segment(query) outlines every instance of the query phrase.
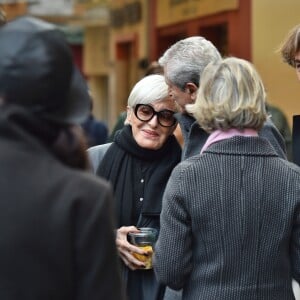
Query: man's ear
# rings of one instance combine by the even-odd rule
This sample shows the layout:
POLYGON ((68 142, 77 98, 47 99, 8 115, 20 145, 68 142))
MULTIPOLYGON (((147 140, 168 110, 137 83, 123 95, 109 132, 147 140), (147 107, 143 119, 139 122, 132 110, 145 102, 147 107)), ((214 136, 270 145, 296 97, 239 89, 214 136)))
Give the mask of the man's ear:
POLYGON ((189 93, 191 98, 191 99, 196 100, 197 92, 198 88, 194 83, 190 82, 188 82, 187 84, 186 82, 185 88, 185 92, 189 93))

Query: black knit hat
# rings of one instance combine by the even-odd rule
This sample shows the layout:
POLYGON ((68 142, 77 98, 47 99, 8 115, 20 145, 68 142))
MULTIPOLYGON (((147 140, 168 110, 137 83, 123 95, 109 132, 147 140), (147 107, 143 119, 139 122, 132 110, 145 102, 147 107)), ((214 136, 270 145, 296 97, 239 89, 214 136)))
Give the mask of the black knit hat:
POLYGON ((72 54, 69 46, 62 32, 57 29, 54 25, 32 17, 20 17, 0 27, 0 96, 8 103, 13 103, 22 106, 41 117, 55 122, 64 124, 81 123, 86 119, 89 114, 90 106, 90 98, 85 80, 80 73, 74 64, 72 54))

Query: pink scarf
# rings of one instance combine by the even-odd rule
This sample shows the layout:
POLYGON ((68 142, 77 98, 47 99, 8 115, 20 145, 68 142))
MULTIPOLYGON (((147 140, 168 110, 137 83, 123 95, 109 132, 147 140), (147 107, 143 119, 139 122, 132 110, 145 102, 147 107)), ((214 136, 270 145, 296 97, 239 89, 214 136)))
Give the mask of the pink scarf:
POLYGON ((219 141, 230 138, 236 136, 244 136, 248 137, 253 136, 258 136, 258 134, 256 130, 248 128, 241 130, 235 129, 237 128, 233 128, 226 131, 221 130, 219 129, 212 132, 209 136, 200 153, 201 154, 212 144, 219 141))

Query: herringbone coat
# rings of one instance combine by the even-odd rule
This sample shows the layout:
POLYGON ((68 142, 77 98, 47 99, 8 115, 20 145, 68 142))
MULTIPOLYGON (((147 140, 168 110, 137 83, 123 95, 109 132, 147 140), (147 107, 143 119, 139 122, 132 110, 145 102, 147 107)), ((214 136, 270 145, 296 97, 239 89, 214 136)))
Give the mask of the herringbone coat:
POLYGON ((179 164, 173 171, 165 191, 161 216, 161 230, 155 250, 154 266, 157 277, 161 282, 175 289, 183 288, 183 299, 194 300, 287 300, 294 299, 291 283, 293 276, 299 283, 300 277, 300 168, 284 159, 279 158, 267 140, 259 137, 244 137, 240 136, 214 143, 201 155, 195 156, 179 164))

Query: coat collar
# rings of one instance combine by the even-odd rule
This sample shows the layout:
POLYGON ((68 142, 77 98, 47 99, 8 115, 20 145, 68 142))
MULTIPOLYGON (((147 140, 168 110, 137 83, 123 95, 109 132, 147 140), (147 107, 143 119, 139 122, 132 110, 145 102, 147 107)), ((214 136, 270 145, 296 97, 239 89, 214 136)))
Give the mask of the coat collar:
POLYGON ((267 139, 260 137, 252 137, 236 136, 234 137, 217 142, 209 146, 203 153, 203 154, 207 153, 235 155, 263 156, 269 156, 278 157, 278 155, 272 146, 267 139))

